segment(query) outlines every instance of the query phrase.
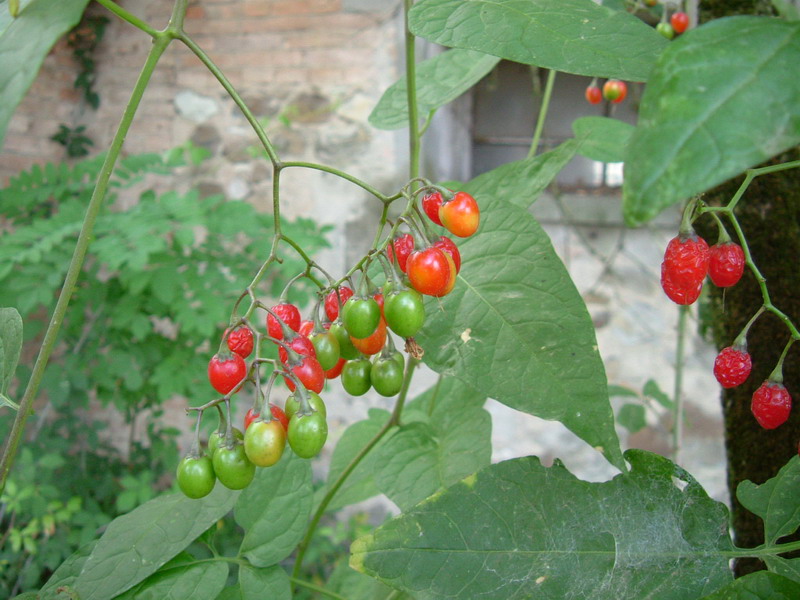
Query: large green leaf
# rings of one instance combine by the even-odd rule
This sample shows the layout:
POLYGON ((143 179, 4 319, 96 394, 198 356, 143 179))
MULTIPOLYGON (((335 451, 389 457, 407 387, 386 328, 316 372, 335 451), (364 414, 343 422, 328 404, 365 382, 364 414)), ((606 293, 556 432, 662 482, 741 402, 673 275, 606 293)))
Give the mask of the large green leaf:
POLYGON ((700 600, 795 600, 800 597, 800 584, 777 574, 761 571, 746 575, 711 594, 705 596, 700 600))
POLYGON ((191 555, 185 554, 174 559, 165 565, 155 573, 120 596, 116 596, 116 600, 184 600, 190 598, 194 600, 214 600, 223 588, 228 576, 228 565, 224 562, 197 561, 191 555))
MULTIPOLYGON (((557 420, 598 450, 615 466, 624 468, 607 391, 606 375, 598 350, 591 318, 565 267, 555 252, 547 235, 527 211, 509 203, 509 199, 476 192, 475 196, 481 208, 481 225, 477 234, 459 243, 463 265, 454 290, 442 299, 427 299, 428 322, 416 339, 425 351, 423 360, 436 372, 461 379, 476 390, 513 408, 550 420, 557 420)), ((474 192, 470 184, 465 190, 474 192)))
POLYGON ((3 19, 0 23, 0 90, 0 150, 12 114, 34 80, 45 57, 58 39, 67 31, 76 25, 80 19, 88 0, 60 0, 56 11, 51 0, 33 0, 24 5, 18 17, 10 21, 3 19))
POLYGON ((587 116, 575 120, 571 126, 576 137, 582 140, 578 153, 588 158, 603 162, 622 162, 624 158, 624 153, 635 128, 628 123, 615 119, 596 116, 587 116))
POLYGON ((792 534, 800 525, 800 504, 798 500, 798 489, 800 489, 800 457, 794 456, 788 463, 781 468, 778 474, 761 485, 757 485, 747 480, 740 483, 736 491, 737 497, 744 507, 761 518, 764 522, 766 544, 774 544, 781 537, 792 534))
POLYGON ((625 218, 631 224, 640 224, 652 218, 667 206, 704 191, 793 146, 800 142, 800 77, 792 76, 800 62, 800 23, 764 17, 732 17, 717 20, 688 32, 672 43, 659 59, 642 98, 638 125, 628 146, 623 194, 625 218))
POLYGON ((728 583, 732 577, 724 551, 732 549, 727 530, 727 508, 709 498, 701 487, 684 471, 663 457, 641 451, 628 451, 631 472, 602 483, 589 483, 577 479, 558 462, 548 469, 533 456, 492 465, 384 524, 372 534, 357 539, 351 547, 351 566, 421 600, 445 598, 452 599, 499 598, 503 600, 585 598, 596 600, 644 599, 657 600, 693 600, 728 583), (676 486, 673 477, 686 482, 684 486, 676 486))
POLYGON ((231 510, 238 495, 218 484, 210 495, 200 500, 189 499, 180 494, 163 495, 148 502, 129 513, 119 517, 110 523, 85 563, 73 586, 82 600, 107 600, 126 591, 155 572, 168 561, 184 549, 202 533, 231 510))
MULTIPOLYGON (((470 50, 452 49, 437 55, 416 65, 417 98, 418 114, 422 116, 452 101, 468 90, 490 72, 499 61, 498 57, 470 50)), ((396 129, 408 126, 407 78, 404 76, 386 90, 369 117, 370 124, 379 129, 396 129)))
POLYGON ((582 144, 580 140, 569 139, 552 150, 533 157, 504 164, 471 180, 465 189, 474 195, 484 195, 490 197, 500 197, 513 204, 526 208, 533 204, 561 170, 574 156, 582 144))
POLYGON ((310 462, 287 451, 279 462, 272 467, 259 469, 252 483, 243 491, 236 504, 234 515, 237 522, 245 531, 239 551, 256 566, 263 567, 275 564, 290 554, 300 540, 307 524, 312 502, 312 480, 310 462))
POLYGON ((476 392, 463 383, 453 378, 447 378, 411 402, 403 414, 403 426, 392 435, 376 454, 375 463, 378 468, 375 477, 378 487, 403 510, 489 464, 491 459, 491 417, 482 407, 486 397, 476 392))
POLYGON ((242 565, 239 570, 240 596, 234 596, 241 600, 291 600, 292 596, 290 579, 281 566, 274 566, 267 568, 254 568, 248 565, 242 565))
POLYGON ((765 555, 763 559, 770 571, 792 580, 796 582, 800 583, 800 558, 789 559, 774 555, 765 555))
POLYGON ((91 554, 97 542, 93 541, 82 546, 65 560, 53 573, 40 592, 40 600, 61 600, 62 596, 56 591, 60 588, 71 589, 75 581, 80 574, 86 561, 91 554))
POLYGON ((514 61, 581 75, 611 77, 635 81, 646 81, 658 55, 667 44, 666 40, 636 17, 597 4, 591 0, 421 0, 409 11, 409 27, 414 34, 446 46, 476 50, 514 61))
MULTIPOLYGON (((326 588, 345 597, 349 600, 371 600, 388 598, 392 592, 390 588, 377 580, 354 570, 348 565, 346 560, 342 560, 337 565, 326 584, 326 588)), ((396 600, 404 600, 410 598, 402 593, 396 600)))
MULTIPOLYGON (((318 505, 324 495, 337 480, 354 458, 380 430, 390 418, 390 413, 382 409, 369 409, 368 418, 350 425, 341 436, 334 450, 326 484, 318 490, 315 499, 315 505, 318 505)), ((365 500, 381 493, 375 482, 377 450, 385 443, 385 437, 363 458, 343 483, 327 507, 328 510, 337 510, 345 506, 365 500)))
POLYGON ((16 308, 0 308, 0 393, 5 394, 14 375, 22 347, 23 325, 21 317, 16 308))

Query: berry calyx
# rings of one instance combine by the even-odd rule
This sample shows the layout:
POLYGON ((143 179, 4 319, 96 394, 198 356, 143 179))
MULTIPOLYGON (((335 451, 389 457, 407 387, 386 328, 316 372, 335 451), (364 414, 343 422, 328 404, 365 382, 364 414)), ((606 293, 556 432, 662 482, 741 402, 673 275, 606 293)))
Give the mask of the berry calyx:
POLYGON ((461 237, 468 237, 472 235, 477 231, 480 221, 480 211, 476 201, 471 195, 465 192, 457 192, 451 200, 442 203, 439 209, 439 218, 443 226, 454 235, 461 237))
POLYGON ((681 11, 677 11, 670 17, 670 21, 672 28, 676 34, 682 34, 688 28, 689 24, 689 17, 687 13, 681 11))
POLYGON ((245 326, 241 326, 236 328, 231 332, 226 331, 227 337, 227 344, 229 349, 243 358, 247 358, 252 352, 254 345, 254 336, 252 330, 245 326))
MULTIPOLYGON (((298 308, 292 304, 288 303, 282 303, 272 307, 271 311, 277 315, 287 326, 296 332, 300 330, 301 316, 298 308)), ((273 338, 278 340, 283 339, 283 329, 277 319, 268 313, 267 324, 268 335, 273 338)))
POLYGON ((753 393, 751 404, 751 411, 758 422, 764 429, 774 429, 785 423, 790 414, 792 403, 791 397, 783 384, 767 380, 753 393))
POLYGON ((441 226, 442 222, 439 215, 439 210, 442 204, 442 197, 440 191, 432 191, 424 196, 422 200, 422 206, 423 210, 430 220, 436 224, 441 226))
POLYGON ((602 91, 595 85, 589 85, 585 91, 585 97, 588 102, 593 105, 599 104, 602 101, 603 97, 602 91))
POLYGON ((615 79, 609 79, 604 83, 602 92, 605 99, 613 103, 621 103, 627 95, 627 85, 623 81, 615 79))
POLYGON ((386 251, 389 259, 393 262, 396 254, 397 258, 397 263, 401 271, 405 273, 406 271, 406 265, 408 256, 414 251, 414 237, 407 233, 395 238, 391 244, 387 245, 386 251))
POLYGON ((209 381, 214 389, 222 395, 226 395, 238 385, 246 377, 247 367, 245 361, 239 354, 233 353, 219 354, 214 355, 210 360, 208 366, 208 375, 209 381))
POLYGON ((740 346, 732 346, 722 349, 715 360, 713 371, 715 377, 722 387, 728 389, 742 384, 748 377, 752 368, 752 363, 751 358, 746 349, 740 346))
POLYGON ((743 250, 739 245, 733 242, 724 242, 726 243, 716 244, 710 248, 709 266, 708 273, 713 283, 719 287, 730 287, 736 284, 741 278, 743 274, 745 266, 745 258, 743 250))
POLYGON ((326 296, 324 305, 326 314, 329 320, 333 322, 338 318, 340 304, 343 308, 345 304, 354 294, 353 290, 347 286, 343 285, 338 288, 338 301, 337 298, 337 289, 333 290, 326 296))

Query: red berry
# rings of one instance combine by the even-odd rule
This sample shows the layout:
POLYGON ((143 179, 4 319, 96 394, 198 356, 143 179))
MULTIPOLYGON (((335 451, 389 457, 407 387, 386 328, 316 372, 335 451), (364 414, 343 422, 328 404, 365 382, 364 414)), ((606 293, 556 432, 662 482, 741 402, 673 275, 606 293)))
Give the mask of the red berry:
POLYGON ((688 28, 689 24, 689 17, 687 13, 679 11, 674 13, 670 18, 670 22, 675 33, 680 34, 684 32, 688 28))
POLYGON ((254 339, 253 332, 247 327, 238 327, 231 332, 226 331, 228 348, 233 352, 239 355, 243 358, 247 358, 252 352, 254 345, 254 339))
POLYGON ((723 388, 731 388, 742 384, 748 377, 752 368, 751 358, 748 352, 742 347, 725 347, 718 355, 715 360, 713 371, 716 378, 723 388))
MULTIPOLYGON (((288 343, 291 349, 302 356, 310 356, 316 358, 316 355, 313 344, 309 338, 301 335, 296 335, 288 343)), ((279 358, 284 364, 288 364, 288 353, 283 347, 279 347, 279 358)))
POLYGON ((434 191, 425 195, 422 200, 422 207, 427 216, 436 224, 441 226, 442 224, 439 215, 439 209, 442 203, 442 198, 441 193, 437 191, 434 191))
POLYGON ((435 247, 450 255, 453 260, 456 270, 456 274, 460 272, 461 262, 461 257, 458 248, 452 240, 446 236, 442 236, 432 245, 435 247))
POLYGON ((409 280, 413 288, 422 294, 437 296, 443 295, 451 282, 451 269, 452 259, 448 260, 448 255, 438 248, 430 247, 423 250, 417 251, 410 255, 407 263, 409 280))
MULTIPOLYGON (((277 419, 281 424, 285 432, 288 431, 288 419, 282 408, 270 403, 270 408, 273 418, 277 419)), ((259 415, 259 413, 255 413, 251 407, 245 415, 244 424, 245 432, 250 425, 259 415)))
POLYGON ((298 332, 301 335, 305 337, 310 337, 313 331, 314 327, 313 321, 309 320, 303 320, 300 325, 298 332))
POLYGON ((753 395, 751 405, 751 411, 758 422, 764 429, 775 429, 784 423, 788 419, 792 403, 791 398, 786 388, 781 384, 767 380, 759 387, 753 395))
POLYGON ((595 85, 591 85, 586 88, 585 93, 585 98, 589 103, 594 105, 598 104, 602 101, 603 97, 601 90, 595 85))
POLYGON ((439 209, 439 218, 443 226, 451 233, 459 237, 468 237, 474 234, 478 228, 480 221, 480 211, 476 200, 469 194, 465 192, 456 192, 452 199, 442 204, 439 209))
MULTIPOLYGON (((276 314, 288 327, 295 331, 298 331, 301 323, 301 316, 297 307, 289 303, 281 303, 271 308, 272 312, 276 314)), ((270 314, 268 314, 267 323, 268 335, 275 339, 283 339, 283 332, 280 323, 270 314)))
POLYGON ((414 250, 414 239, 410 234, 406 233, 394 239, 392 243, 388 245, 386 250, 390 261, 394 262, 394 256, 396 253, 399 268, 402 272, 406 273, 406 265, 408 257, 414 250))
POLYGON ((347 362, 346 359, 340 358, 337 364, 332 368, 324 372, 327 379, 334 379, 340 375, 345 364, 347 362))
MULTIPOLYGON (((339 302, 337 302, 337 293, 335 289, 326 296, 325 303, 325 311, 328 318, 331 322, 335 321, 339 315, 339 302)), ((340 300, 341 306, 344 306, 348 299, 353 296, 354 292, 347 286, 342 285, 338 289, 338 293, 340 300)))
MULTIPOLYGON (((316 393, 320 393, 324 387, 325 379, 325 373, 318 361, 313 356, 303 356, 301 362, 291 367, 291 371, 304 386, 307 389, 316 393)), ((293 392, 296 386, 290 378, 284 377, 287 387, 293 392)))
POLYGON ((743 274, 745 266, 745 259, 743 250, 739 245, 733 242, 727 242, 722 244, 716 244, 710 248, 709 275, 713 283, 719 287, 729 287, 735 285, 741 278, 743 274))
POLYGON ((223 395, 227 394, 239 384, 246 376, 247 368, 245 361, 241 356, 235 353, 231 353, 228 357, 215 354, 210 360, 208 366, 208 373, 209 381, 216 391, 223 395))
POLYGON ((605 83, 602 90, 603 96, 605 99, 613 103, 621 103, 625 98, 627 94, 627 85, 623 81, 615 79, 608 79, 605 83))
POLYGON ((699 297, 703 282, 708 271, 709 259, 709 247, 703 239, 693 233, 687 236, 680 235, 670 240, 664 255, 661 271, 661 284, 666 294, 670 299, 678 304, 692 304, 699 297))

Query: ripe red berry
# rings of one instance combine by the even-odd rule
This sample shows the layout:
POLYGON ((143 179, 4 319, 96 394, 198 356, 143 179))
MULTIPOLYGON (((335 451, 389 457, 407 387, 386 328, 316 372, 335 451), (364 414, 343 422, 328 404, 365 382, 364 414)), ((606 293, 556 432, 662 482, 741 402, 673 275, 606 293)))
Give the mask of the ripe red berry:
POLYGON ((667 246, 661 268, 661 281, 662 287, 668 297, 678 304, 686 305, 691 304, 699 297, 704 278, 708 272, 709 256, 709 249, 707 243, 692 232, 690 235, 679 235, 672 239, 667 246))
MULTIPOLYGON (((270 409, 273 417, 279 421, 283 427, 284 431, 288 431, 288 418, 282 409, 275 405, 270 403, 270 409)), ((245 431, 259 415, 259 413, 255 413, 251 407, 245 415, 244 426, 245 431)))
MULTIPOLYGON (((325 379, 325 373, 318 361, 313 356, 301 356, 302 360, 291 367, 291 371, 303 385, 307 389, 316 393, 320 393, 324 387, 325 379)), ((287 387, 293 392, 296 386, 290 378, 284 377, 287 387)))
POLYGON ((742 384, 748 377, 752 368, 752 362, 749 354, 743 347, 725 347, 718 355, 715 360, 713 371, 716 378, 723 388, 731 388, 742 384))
POLYGON ((247 368, 245 361, 241 356, 233 352, 228 356, 222 356, 215 354, 208 363, 208 373, 209 381, 216 391, 223 395, 227 394, 239 384, 246 376, 247 368))
POLYGON ((303 320, 298 330, 299 334, 305 337, 310 337, 314 329, 314 325, 313 321, 309 320, 303 320))
MULTIPOLYGON (((289 303, 282 303, 272 307, 271 310, 287 325, 294 331, 299 331, 301 320, 301 316, 297 307, 289 303)), ((283 332, 280 323, 270 314, 268 314, 267 323, 268 335, 275 339, 283 339, 283 332)))
POLYGON ((689 24, 689 17, 687 13, 680 11, 674 13, 670 18, 670 22, 675 33, 680 34, 684 32, 688 28, 689 24))
POLYGON ((595 85, 591 85, 586 88, 585 93, 585 97, 588 102, 593 105, 599 104, 603 100, 603 95, 600 89, 595 85))
POLYGON ((446 236, 442 236, 432 245, 435 247, 449 254, 453 260, 456 270, 456 274, 460 272, 461 262, 461 257, 458 248, 452 240, 446 236))
POLYGON ((437 296, 443 295, 451 283, 451 269, 452 259, 448 260, 449 256, 439 248, 430 247, 413 253, 408 258, 407 271, 412 287, 422 294, 437 296))
POLYGON ((710 247, 709 275, 713 283, 719 287, 729 287, 735 285, 741 278, 743 274, 745 266, 745 257, 742 248, 737 244, 733 242, 720 243, 710 247))
POLYGON ((476 200, 469 194, 465 192, 456 192, 453 198, 440 206, 439 211, 439 218, 443 226, 451 233, 459 237, 469 237, 475 233, 480 223, 480 211, 476 200))
MULTIPOLYGON (((328 318, 331 322, 335 321, 339 315, 339 303, 337 300, 337 290, 333 290, 326 296, 325 303, 325 311, 328 318)), ((338 295, 340 299, 341 306, 344 306, 348 299, 353 296, 354 292, 347 286, 342 285, 338 289, 338 295)))
POLYGON ((441 193, 437 191, 434 191, 425 195, 422 200, 422 207, 427 216, 436 224, 441 226, 442 224, 439 215, 439 209, 442 204, 442 198, 441 193))
POLYGON ((227 338, 227 344, 229 349, 243 358, 247 358, 252 352, 254 345, 254 339, 253 332, 247 327, 242 326, 237 328, 230 332, 226 330, 227 338))
POLYGON ((344 358, 340 358, 337 364, 332 368, 324 372, 327 379, 334 379, 340 375, 345 364, 348 361, 344 358))
POLYGON ((751 405, 751 411, 758 422, 764 429, 774 429, 780 426, 788 419, 792 404, 791 398, 786 388, 782 384, 767 380, 759 387, 753 395, 751 405))
POLYGON ((406 233, 394 239, 392 243, 388 245, 386 249, 388 258, 393 262, 396 253, 399 268, 402 272, 406 273, 406 264, 408 257, 414 250, 414 239, 410 234, 406 233))
MULTIPOLYGON (((296 335, 288 343, 291 349, 302 356, 307 356, 316 357, 316 355, 313 344, 309 338, 301 335, 296 335)), ((288 364, 288 353, 283 347, 279 347, 279 358, 284 364, 288 364)))
POLYGON ((627 94, 627 85, 623 81, 615 79, 609 79, 604 83, 602 92, 605 99, 613 103, 621 103, 625 98, 627 94))

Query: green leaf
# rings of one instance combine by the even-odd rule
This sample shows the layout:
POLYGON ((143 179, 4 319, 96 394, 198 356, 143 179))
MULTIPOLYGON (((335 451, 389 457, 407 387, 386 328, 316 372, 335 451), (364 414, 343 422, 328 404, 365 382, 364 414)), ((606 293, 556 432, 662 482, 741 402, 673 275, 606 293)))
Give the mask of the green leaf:
POLYGON ((491 417, 482 407, 485 397, 454 378, 446 378, 409 404, 404 412, 404 425, 397 430, 376 453, 375 463, 376 469, 375 481, 382 492, 404 510, 436 492, 449 486, 491 463, 491 417))
MULTIPOLYGON (((370 409, 368 418, 350 425, 341 436, 334 450, 326 484, 316 493, 315 506, 317 506, 324 495, 354 458, 378 432, 390 418, 390 413, 382 409, 370 409)), ((375 459, 378 450, 386 440, 385 436, 373 450, 364 457, 344 482, 328 505, 328 510, 337 510, 345 506, 366 500, 380 493, 374 478, 376 468, 375 459)))
MULTIPOLYGON (((13 410, 18 411, 19 409, 19 405, 6 396, 0 392, 0 407, 7 406, 13 410)), ((2 358, 1 353, 2 349, 0 347, 0 361, 2 358)))
POLYGON ((463 266, 454 290, 444 298, 425 300, 430 318, 416 338, 425 351, 423 361, 437 373, 461 379, 476 390, 511 407, 548 420, 557 420, 603 454, 615 467, 624 468, 607 391, 607 379, 598 350, 592 322, 585 305, 566 269, 554 250, 547 235, 527 211, 509 203, 508 199, 475 194, 481 209, 481 226, 478 234, 459 243, 463 266))
POLYGON ((25 6, 17 18, 12 20, 5 28, 0 28, 0 63, 3 67, 0 71, 0 150, 9 120, 35 78, 45 57, 58 39, 78 23, 89 0, 61 0, 58 4, 58 10, 53 10, 52 0, 33 0, 25 6))
POLYGON ((15 308, 0 308, 0 360, 0 392, 7 393, 11 381, 14 375, 22 348, 23 326, 21 316, 15 308))
POLYGON ((633 15, 603 7, 589 0, 430 0, 422 0, 414 5, 409 14, 409 27, 414 34, 445 46, 475 50, 517 62, 582 75, 616 78, 632 81, 646 81, 658 55, 667 44, 665 39, 633 15))
POLYGON ((93 541, 82 546, 65 560, 53 573, 50 578, 40 591, 41 600, 63 600, 65 596, 61 596, 57 591, 60 587, 72 587, 80 574, 87 560, 96 546, 97 542, 93 541))
MULTIPOLYGON (((326 585, 329 590, 343 595, 349 600, 367 600, 384 599, 390 596, 392 590, 381 582, 373 578, 353 570, 344 559, 335 568, 326 585)), ((399 598, 408 598, 404 594, 399 598)))
POLYGON ((292 595, 290 578, 280 566, 275 566, 268 568, 254 568, 243 564, 239 570, 239 581, 241 592, 240 599, 245 600, 291 600, 292 595))
POLYGON ((800 597, 800 584, 777 574, 761 571, 744 576, 711 594, 704 597, 700 600, 795 600, 800 597))
POLYGON ((669 410, 673 410, 674 403, 672 399, 663 391, 659 387, 655 380, 651 379, 645 383, 643 390, 644 395, 652 398, 669 410))
POLYGON ((765 555, 763 559, 770 571, 787 578, 800 583, 800 559, 789 559, 778 556, 770 555, 765 555))
POLYGON ((783 18, 790 21, 800 21, 800 9, 788 0, 772 0, 773 6, 780 15, 783 18))
POLYGON ((526 208, 533 204, 561 170, 574 156, 581 144, 579 140, 571 139, 564 142, 552 150, 538 155, 534 157, 508 163, 476 177, 461 188, 475 196, 500 197, 513 204, 526 208))
POLYGON ((628 387, 624 386, 609 384, 608 389, 609 397, 631 397, 638 398, 639 394, 634 390, 628 387))
POLYGON ((239 552, 249 559, 254 565, 263 567, 273 565, 288 556, 300 541, 307 525, 312 503, 312 483, 310 462, 302 459, 287 451, 277 464, 268 468, 258 469, 254 480, 242 493, 236 504, 234 515, 237 522, 245 531, 239 552))
MULTIPOLYGON (((469 50, 452 49, 437 55, 418 64, 416 70, 418 114, 423 116, 454 100, 468 90, 490 72, 500 59, 495 56, 469 50)), ((406 127, 408 123, 407 92, 407 80, 405 76, 386 90, 369 117, 370 124, 377 128, 390 130, 406 127)))
POLYGON ((180 494, 167 494, 154 499, 125 515, 120 516, 109 524, 84 566, 74 586, 82 600, 105 600, 121 594, 152 574, 231 510, 238 495, 218 484, 210 495, 200 500, 192 500, 180 494))
POLYGON ((645 409, 642 405, 627 403, 620 408, 617 418, 617 422, 631 433, 635 433, 643 429, 647 425, 646 418, 645 409))
POLYGON ((188 599, 197 600, 214 600, 224 587, 228 576, 228 565, 224 562, 186 562, 172 566, 167 565, 124 594, 117 596, 117 600, 184 600, 188 599))
POLYGON ((565 598, 693 600, 732 581, 726 552, 732 548, 727 531, 727 508, 711 499, 690 475, 663 457, 642 451, 626 452, 632 471, 603 483, 589 483, 577 479, 557 461, 548 469, 532 456, 492 465, 379 527, 374 533, 357 539, 351 547, 351 566, 421 600, 487 598, 561 600, 565 598), (687 482, 683 489, 674 484, 673 476, 687 482))
POLYGON ((624 215, 630 225, 640 224, 654 217, 664 208, 715 186, 787 149, 800 143, 800 77, 787 77, 800 63, 800 23, 765 17, 741 17, 719 19, 687 32, 670 44, 657 63, 643 96, 639 114, 639 122, 628 146, 623 193, 624 215))
POLYGON ((624 158, 624 153, 635 127, 620 120, 596 116, 587 116, 575 120, 572 125, 572 129, 576 137, 583 141, 577 153, 593 160, 604 162, 622 162, 624 158))
POLYGON ((774 544, 780 538, 794 532, 800 525, 800 505, 798 501, 797 491, 800 487, 800 456, 795 456, 782 467, 776 476, 759 485, 747 480, 740 483, 736 491, 737 498, 746 509, 760 517, 764 522, 766 544, 774 544))

